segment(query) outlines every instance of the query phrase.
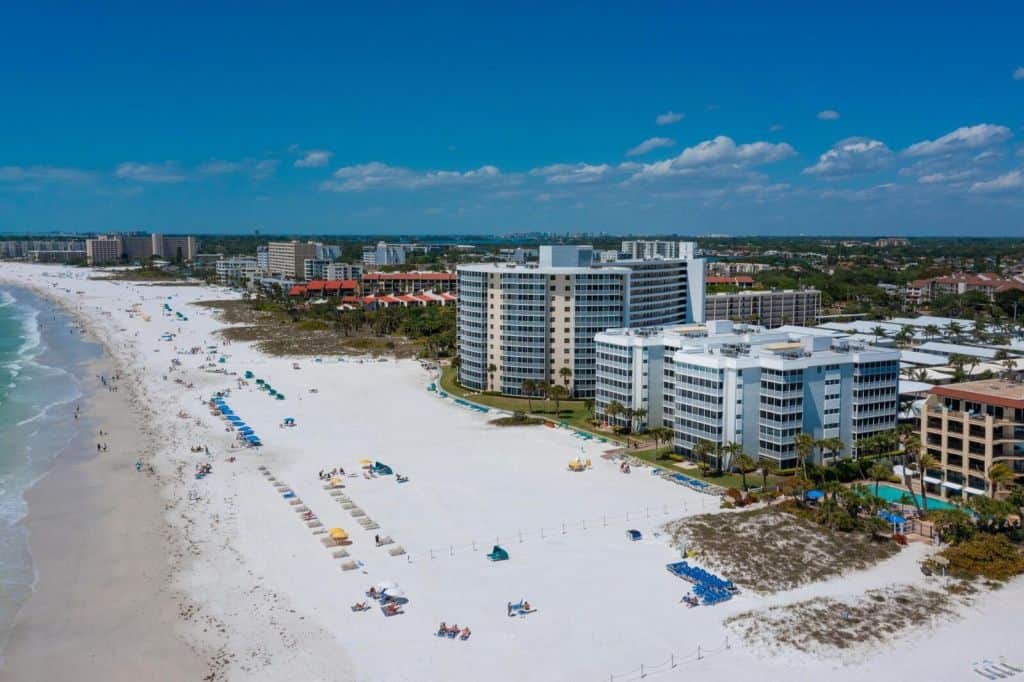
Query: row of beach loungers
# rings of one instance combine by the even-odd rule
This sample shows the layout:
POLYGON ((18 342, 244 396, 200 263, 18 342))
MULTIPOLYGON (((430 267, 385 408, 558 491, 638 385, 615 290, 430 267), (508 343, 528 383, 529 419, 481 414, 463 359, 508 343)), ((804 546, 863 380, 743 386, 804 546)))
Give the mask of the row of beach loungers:
POLYGON ((670 563, 666 567, 669 572, 692 583, 694 595, 705 605, 713 605, 729 600, 737 590, 731 581, 727 581, 699 567, 690 565, 686 560, 674 563, 670 563))
POLYGON ((973 669, 976 674, 989 680, 1005 679, 1015 677, 1024 672, 1024 667, 1016 667, 1003 662, 995 662, 986 660, 980 663, 975 663, 973 669))
POLYGON ((659 468, 654 468, 650 473, 673 483, 687 487, 701 493, 718 496, 722 494, 723 490, 718 486, 682 474, 664 470, 659 468))
MULTIPOLYGON (((372 519, 347 496, 344 491, 332 485, 328 484, 323 487, 328 490, 328 494, 346 511, 351 515, 364 530, 376 530, 381 527, 372 519)), ((407 554, 403 547, 394 543, 393 539, 388 536, 378 536, 377 545, 382 547, 392 545, 387 551, 392 556, 399 556, 407 554)))

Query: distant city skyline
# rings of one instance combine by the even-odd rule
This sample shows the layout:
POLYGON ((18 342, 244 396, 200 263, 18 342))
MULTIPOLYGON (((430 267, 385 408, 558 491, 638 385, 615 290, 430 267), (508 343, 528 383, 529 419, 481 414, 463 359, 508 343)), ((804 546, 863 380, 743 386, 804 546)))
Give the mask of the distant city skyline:
POLYGON ((809 6, 789 11, 756 3, 695 7, 667 3, 587 10, 527 2, 506 11, 477 5, 268 8, 218 2, 190 7, 88 7, 64 2, 11 6, 0 29, 0 56, 7 65, 0 107, 0 233, 115 231, 353 235, 575 232, 626 234, 829 236, 1024 236, 1024 53, 1018 38, 1024 7, 1008 4, 998 15, 967 6, 929 11, 870 2, 844 8, 809 6))

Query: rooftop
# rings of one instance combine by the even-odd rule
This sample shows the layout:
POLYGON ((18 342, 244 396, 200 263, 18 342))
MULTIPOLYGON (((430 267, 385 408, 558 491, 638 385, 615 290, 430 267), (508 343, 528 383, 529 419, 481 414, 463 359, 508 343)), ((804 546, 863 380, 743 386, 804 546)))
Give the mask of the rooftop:
POLYGON ((935 387, 931 392, 936 395, 997 404, 1014 408, 1024 409, 1024 383, 1011 381, 1003 379, 987 379, 935 387))

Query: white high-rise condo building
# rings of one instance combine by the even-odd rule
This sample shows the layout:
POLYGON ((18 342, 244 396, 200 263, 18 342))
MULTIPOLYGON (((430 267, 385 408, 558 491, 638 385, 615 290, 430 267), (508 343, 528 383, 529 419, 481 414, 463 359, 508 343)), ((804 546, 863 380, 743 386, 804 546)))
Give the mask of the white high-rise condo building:
POLYGON ((592 397, 595 390, 595 334, 613 327, 651 327, 703 320, 704 260, 689 259, 656 259, 620 261, 612 263, 594 262, 591 246, 540 246, 539 264, 476 264, 458 266, 459 315, 458 319, 459 379, 462 386, 522 396, 524 381, 564 384, 575 397, 592 397))
POLYGON ((691 241, 638 240, 631 240, 621 242, 621 252, 626 259, 647 259, 654 258, 685 259, 693 259, 696 255, 696 243, 691 241))
MULTIPOLYGON (((607 418, 607 407, 614 401, 626 408, 647 411, 642 424, 673 428, 675 452, 692 458, 698 441, 721 445, 737 443, 748 456, 771 458, 784 468, 796 464, 795 436, 804 432, 817 440, 837 438, 845 445, 839 453, 816 452, 814 458, 855 455, 858 440, 895 427, 898 409, 899 351, 855 343, 841 334, 812 328, 784 327, 769 331, 754 327, 739 327, 728 321, 708 322, 703 331, 695 326, 660 330, 611 330, 597 336, 597 383, 594 410, 607 418)), ((612 417, 610 421, 622 425, 624 417, 612 417)))

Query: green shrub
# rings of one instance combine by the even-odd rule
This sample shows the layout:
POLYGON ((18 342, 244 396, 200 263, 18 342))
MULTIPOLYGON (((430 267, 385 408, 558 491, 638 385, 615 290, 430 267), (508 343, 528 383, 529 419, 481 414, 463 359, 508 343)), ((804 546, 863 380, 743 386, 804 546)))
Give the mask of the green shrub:
POLYGON ((958 544, 946 548, 941 553, 949 562, 949 573, 955 577, 966 579, 982 577, 992 580, 1004 581, 1024 572, 1024 561, 1017 547, 1004 536, 987 533, 982 533, 958 544))

